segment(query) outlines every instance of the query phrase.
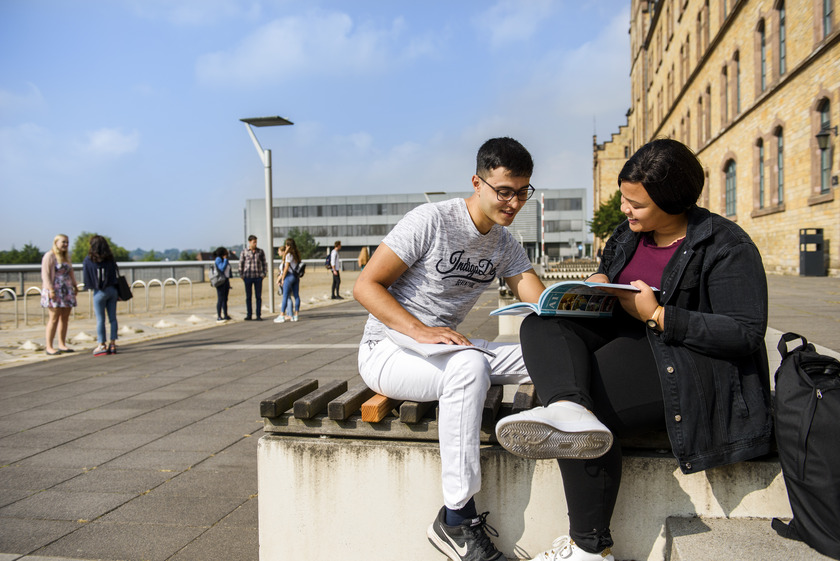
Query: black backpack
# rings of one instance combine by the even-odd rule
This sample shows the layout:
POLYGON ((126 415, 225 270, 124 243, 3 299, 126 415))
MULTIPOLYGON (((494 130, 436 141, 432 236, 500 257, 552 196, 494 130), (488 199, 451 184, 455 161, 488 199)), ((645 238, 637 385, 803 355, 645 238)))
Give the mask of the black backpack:
POLYGON ((325 266, 327 269, 331 269, 331 251, 328 251, 327 254, 325 261, 325 266))
POLYGON ((772 527, 782 536, 803 541, 819 552, 836 559, 840 559, 840 361, 830 356, 822 355, 803 337, 794 333, 785 333, 777 346, 783 360, 775 375, 775 427, 779 458, 793 515, 791 522, 787 524, 778 519, 773 520, 772 527), (801 338, 801 344, 788 352, 788 342, 801 338))

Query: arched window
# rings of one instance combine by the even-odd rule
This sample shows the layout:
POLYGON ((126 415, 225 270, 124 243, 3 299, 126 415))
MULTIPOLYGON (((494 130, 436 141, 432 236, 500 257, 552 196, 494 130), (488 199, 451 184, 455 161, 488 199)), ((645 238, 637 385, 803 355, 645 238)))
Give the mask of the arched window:
POLYGON ((761 20, 758 27, 758 33, 759 51, 760 55, 759 60, 759 75, 760 91, 765 92, 767 85, 767 60, 766 37, 764 20, 761 20))
MULTIPOLYGON (((831 143, 824 149, 820 149, 820 193, 823 194, 830 192, 831 158, 831 143)), ((818 109, 820 116, 820 127, 821 131, 829 131, 831 126, 830 121, 830 103, 828 99, 824 99, 818 109)))
POLYGON ((784 201, 784 146, 783 131, 782 127, 778 127, 775 132, 777 148, 777 204, 781 205, 784 201))
POLYGON ((763 140, 759 139, 757 142, 758 156, 758 205, 761 210, 765 207, 765 157, 763 140))
POLYGON ((725 164, 725 212, 727 216, 734 216, 736 213, 736 162, 731 159, 725 164))
POLYGON ((786 17, 785 4, 784 0, 780 0, 777 7, 779 21, 778 28, 779 69, 779 75, 782 76, 786 73, 786 17))
POLYGON ((722 120, 722 124, 726 125, 729 121, 729 89, 728 70, 725 64, 722 69, 721 90, 722 120))
POLYGON ((741 113, 741 99, 740 82, 741 73, 740 60, 740 56, 739 51, 736 51, 734 56, 735 66, 735 110, 737 115, 741 113))

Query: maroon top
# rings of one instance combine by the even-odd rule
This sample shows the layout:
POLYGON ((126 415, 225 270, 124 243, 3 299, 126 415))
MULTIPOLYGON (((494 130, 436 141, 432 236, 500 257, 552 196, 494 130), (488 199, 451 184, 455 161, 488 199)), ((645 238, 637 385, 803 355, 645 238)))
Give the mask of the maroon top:
POLYGON ((682 238, 665 247, 657 247, 649 234, 643 234, 640 238, 636 251, 629 262, 619 274, 615 282, 622 284, 628 284, 632 281, 641 280, 654 288, 660 288, 662 274, 666 265, 682 243, 682 238))

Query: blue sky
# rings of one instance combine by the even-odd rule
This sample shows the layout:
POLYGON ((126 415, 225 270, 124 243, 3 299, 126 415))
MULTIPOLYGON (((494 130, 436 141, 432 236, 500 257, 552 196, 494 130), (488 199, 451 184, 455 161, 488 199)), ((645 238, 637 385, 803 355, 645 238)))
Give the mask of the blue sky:
POLYGON ((56 233, 99 232, 127 249, 205 248, 241 243, 245 199, 265 197, 261 162, 240 118, 281 114, 295 126, 254 129, 263 146, 273 151, 274 197, 468 190, 477 148, 487 138, 512 135, 532 152, 536 165, 532 183, 538 188, 592 188, 592 133, 602 142, 624 124, 629 104, 629 0, 448 0, 0 0, 0 250, 32 243, 46 250, 56 233))

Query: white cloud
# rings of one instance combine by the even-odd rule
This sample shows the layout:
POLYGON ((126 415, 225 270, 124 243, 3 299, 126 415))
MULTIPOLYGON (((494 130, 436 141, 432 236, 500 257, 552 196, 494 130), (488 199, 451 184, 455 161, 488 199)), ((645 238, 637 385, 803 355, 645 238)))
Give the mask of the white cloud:
POLYGON ((118 129, 108 128, 104 128, 86 133, 86 140, 78 145, 83 153, 94 156, 118 156, 129 153, 135 152, 139 146, 140 136, 136 130, 129 133, 124 133, 118 129))
POLYGON ((491 44, 495 47, 500 47, 510 43, 527 40, 534 35, 541 23, 545 21, 551 15, 555 8, 556 2, 552 0, 499 0, 496 4, 474 18, 473 23, 481 32, 489 35, 491 44))
POLYGON ((197 60, 196 72, 200 82, 220 84, 260 84, 286 82, 301 76, 343 76, 376 73, 398 59, 420 56, 431 48, 430 42, 404 40, 404 21, 400 18, 394 19, 389 28, 377 28, 371 24, 357 24, 347 13, 314 11, 305 15, 280 18, 259 27, 232 49, 203 55, 197 60))

